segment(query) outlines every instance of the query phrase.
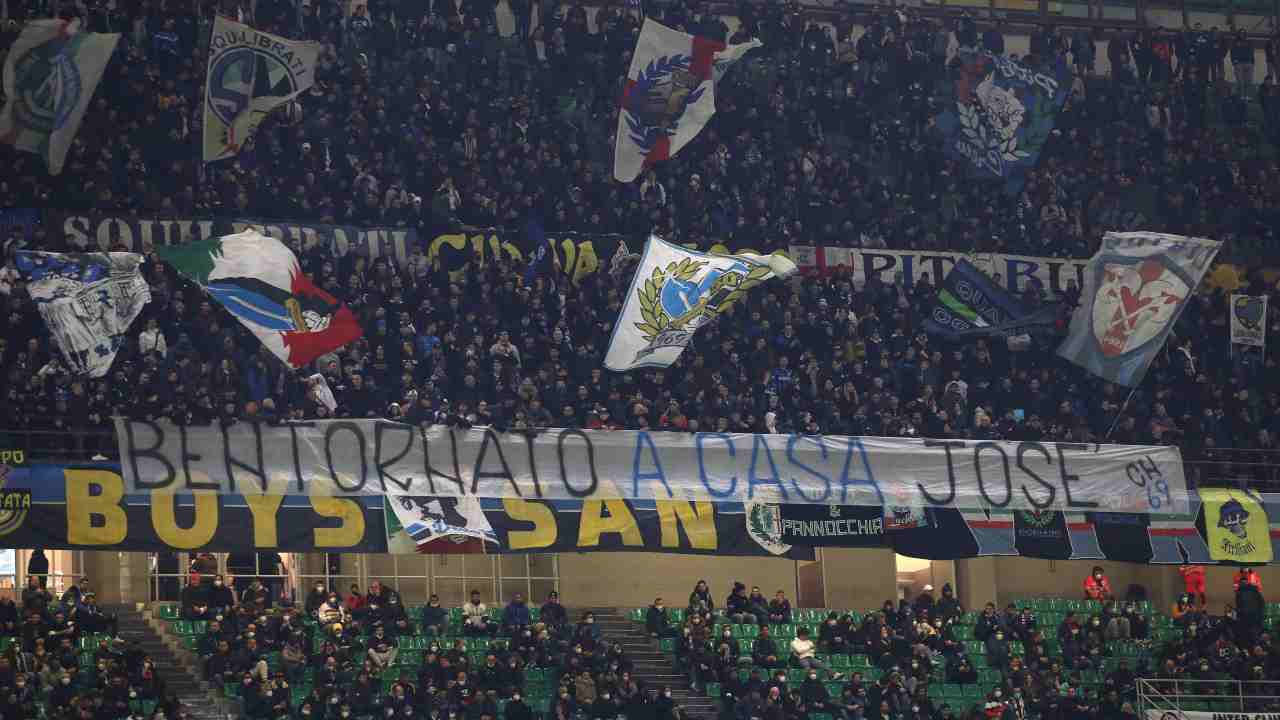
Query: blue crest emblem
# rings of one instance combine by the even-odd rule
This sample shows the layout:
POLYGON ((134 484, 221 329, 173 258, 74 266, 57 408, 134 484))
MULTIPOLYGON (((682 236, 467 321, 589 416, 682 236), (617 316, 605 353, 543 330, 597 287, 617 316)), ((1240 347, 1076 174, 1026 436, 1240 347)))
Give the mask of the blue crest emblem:
POLYGON ((661 56, 654 59, 642 70, 629 90, 623 105, 630 138, 646 156, 660 139, 672 136, 689 105, 698 101, 706 90, 702 81, 691 70, 693 57, 688 55, 677 54, 670 56, 661 56))
POLYGON ((643 280, 638 295, 642 321, 634 326, 649 345, 637 353, 637 360, 649 355, 659 348, 687 346, 698 327, 713 320, 738 300, 751 288, 767 279, 771 273, 769 266, 737 260, 717 268, 711 261, 686 258, 654 268, 651 276, 643 280))
POLYGON ((15 119, 24 127, 43 133, 51 133, 62 128, 68 121, 80 101, 83 83, 75 58, 79 43, 79 38, 66 39, 57 38, 33 47, 14 63, 15 87, 15 119))

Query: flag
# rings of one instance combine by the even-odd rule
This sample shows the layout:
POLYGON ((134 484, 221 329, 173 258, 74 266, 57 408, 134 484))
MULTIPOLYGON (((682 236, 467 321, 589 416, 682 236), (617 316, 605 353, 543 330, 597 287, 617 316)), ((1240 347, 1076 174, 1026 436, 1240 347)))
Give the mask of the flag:
POLYGON ((20 274, 27 282, 28 293, 36 304, 69 368, 74 374, 101 377, 107 374, 131 324, 151 298, 149 286, 139 270, 144 256, 132 253, 84 253, 68 254, 26 251, 16 253, 15 263, 20 274))
POLYGON ((66 155, 105 68, 113 53, 120 34, 80 33, 78 21, 48 19, 29 21, 8 52, 4 68, 4 92, 8 99, 0 116, 0 140, 20 150, 44 156, 51 176, 61 174, 66 155))
POLYGON ((460 545, 471 545, 473 540, 480 548, 471 547, 470 552, 482 552, 484 542, 498 543, 498 538, 482 509, 479 499, 475 496, 457 497, 435 496, 395 496, 387 495, 386 501, 406 536, 413 541, 416 552, 438 552, 461 553, 460 545), (443 541, 435 547, 428 547, 439 541, 443 541))
POLYGON ((243 232, 181 246, 156 246, 155 252, 181 274, 202 287, 253 333, 274 354, 293 368, 302 367, 320 356, 359 338, 362 332, 352 312, 304 275, 294 254, 278 240, 248 229, 243 232))
POLYGON ((620 108, 615 149, 614 177, 623 182, 631 182, 647 167, 673 156, 699 133, 715 112, 715 85, 727 70, 748 51, 762 44, 757 40, 726 47, 723 43, 673 30, 651 19, 646 19, 637 42, 620 108))
POLYGON ((1107 380, 1130 387, 1140 384, 1153 358, 1160 349, 1191 294, 1198 285, 1220 248, 1220 243, 1211 240, 1145 232, 1109 233, 1104 236, 1101 247, 1086 266, 1080 304, 1073 315, 1067 337, 1057 351, 1060 356, 1107 380))
POLYGON ((1006 191, 1015 192, 1020 189, 1027 173, 1035 167, 1041 150, 1053 130, 1057 115, 1063 106, 1071 87, 1071 75, 1064 59, 1059 59, 1052 74, 1045 74, 1011 58, 985 53, 960 53, 960 65, 953 84, 953 98, 946 102, 936 124, 943 135, 945 150, 980 177, 1005 180, 1006 191))
POLYGON ((330 412, 336 411, 337 405, 336 397, 323 374, 315 373, 308 377, 306 380, 308 388, 308 397, 318 404, 324 406, 330 412))
POLYGON ((1204 526, 1211 559, 1238 563, 1270 563, 1274 557, 1267 515, 1260 499, 1249 491, 1221 488, 1206 488, 1200 490, 1200 497, 1204 504, 1204 526))
POLYGON ((525 285, 532 285, 538 275, 542 273, 552 256, 547 246, 545 229, 540 219, 531 217, 526 224, 526 234, 528 242, 527 246, 531 248, 531 256, 523 275, 523 281, 525 285))
POLYGON ((207 163, 235 156, 253 135, 263 118, 274 109, 291 101, 314 84, 317 61, 322 48, 319 42, 295 41, 258 31, 248 26, 218 15, 213 26, 207 71, 203 137, 203 160, 207 163))
POLYGON ((1266 343, 1268 295, 1256 296, 1233 294, 1230 297, 1231 344, 1236 344, 1264 348, 1266 343))
POLYGON ((796 272, 796 265, 782 255, 763 256, 749 253, 726 255, 704 253, 671 244, 652 236, 647 244, 613 332, 604 365, 615 372, 640 367, 668 367, 674 363, 699 327, 711 321, 753 287, 773 277, 784 277, 796 272))
POLYGON ((981 337, 1012 337, 1035 331, 1051 331, 1057 315, 1057 306, 1028 308, 1018 299, 965 259, 960 259, 944 278, 933 307, 924 324, 927 332, 953 340, 981 337))

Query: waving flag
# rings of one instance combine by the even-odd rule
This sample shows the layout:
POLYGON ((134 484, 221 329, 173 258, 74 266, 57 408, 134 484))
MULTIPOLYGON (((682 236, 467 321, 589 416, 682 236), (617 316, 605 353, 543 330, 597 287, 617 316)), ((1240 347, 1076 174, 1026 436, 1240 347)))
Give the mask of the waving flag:
POLYGON ((258 31, 250 26, 219 16, 214 21, 207 70, 203 139, 203 158, 206 163, 235 156, 253 134, 264 117, 274 109, 291 101, 314 85, 316 64, 322 47, 318 42, 295 41, 258 31))
POLYGON ((249 229, 240 233, 180 246, 157 246, 154 251, 181 274, 202 287, 255 335, 275 355, 293 368, 302 367, 322 355, 359 338, 362 332, 352 312, 328 293, 317 287, 302 272, 294 254, 280 241, 249 229))
POLYGON ((1052 329, 1057 313, 1056 306, 1030 308, 966 260, 961 259, 950 271, 944 279, 933 308, 924 323, 928 332, 954 340, 981 337, 1008 337, 1033 331, 1052 329))
POLYGON ((1015 192, 1020 188, 1028 171, 1035 167, 1041 150, 1053 129, 1057 115, 1064 104, 1071 86, 1071 76, 1064 60, 1060 60, 1053 75, 1045 74, 1007 57, 982 53, 962 53, 953 88, 954 100, 938 118, 937 125, 945 138, 944 145, 947 152, 972 168, 979 177, 1004 179, 1007 191, 1015 192))
POLYGON ((151 297, 149 286, 139 270, 144 257, 131 253, 83 253, 71 254, 19 251, 14 260, 21 277, 27 279, 27 291, 36 304, 69 368, 74 374, 101 377, 107 374, 131 324, 151 297))
POLYGON ((650 237, 612 335, 604 365, 611 370, 624 371, 639 367, 667 367, 674 363, 699 327, 711 321, 755 286, 773 277, 785 277, 796 272, 796 265, 782 255, 763 256, 749 253, 725 255, 703 253, 668 243, 656 237, 650 237))
POLYGON ((1220 248, 1220 243, 1212 240, 1145 232, 1107 233, 1098 252, 1090 261, 1086 269, 1080 304, 1073 315, 1067 337, 1057 351, 1060 356, 1109 381, 1134 388, 1140 384, 1152 360, 1163 344, 1191 294, 1199 284, 1220 248))
POLYGON ((651 19, 646 18, 634 52, 620 109, 615 150, 614 176, 621 182, 631 182, 646 168, 673 156, 699 133, 715 112, 715 85, 728 69, 748 51, 762 44, 757 40, 726 47, 723 43, 673 30, 651 19))
POLYGON ((7 101, 0 115, 0 141, 13 145, 19 150, 44 156, 51 176, 60 174, 69 148, 120 36, 116 34, 81 33, 78 21, 48 19, 29 21, 8 52, 4 68, 4 91, 7 101))

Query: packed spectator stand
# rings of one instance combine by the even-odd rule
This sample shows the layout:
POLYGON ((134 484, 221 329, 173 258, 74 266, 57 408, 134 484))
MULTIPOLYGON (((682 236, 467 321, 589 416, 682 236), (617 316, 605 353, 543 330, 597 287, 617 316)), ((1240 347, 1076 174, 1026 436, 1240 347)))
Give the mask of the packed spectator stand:
MULTIPOLYGON (((770 597, 737 582, 721 605, 701 581, 683 607, 667 607, 662 599, 628 613, 697 691, 715 699, 723 720, 926 720, 1000 718, 1137 718, 1136 690, 1139 677, 1167 694, 1182 693, 1181 709, 1229 713, 1274 712, 1280 705, 1275 689, 1277 648, 1271 635, 1280 604, 1265 604, 1255 573, 1244 570, 1237 576, 1234 611, 1219 616, 1187 594, 1166 611, 1136 597, 1116 598, 1099 566, 1086 582, 1082 598, 1029 598, 976 611, 965 609, 947 584, 936 599, 930 589, 898 603, 886 600, 881 609, 836 610, 793 607, 781 591, 770 597)), ((554 593, 538 608, 517 594, 505 605, 486 605, 476 591, 462 607, 444 608, 434 595, 426 606, 404 607, 397 592, 374 580, 367 592, 341 593, 318 582, 304 600, 274 608, 275 601, 252 589, 237 600, 218 579, 192 582, 179 605, 159 606, 174 635, 201 657, 205 676, 236 700, 243 716, 253 718, 554 718, 670 720, 688 716, 667 686, 647 686, 620 642, 600 633, 591 611, 569 613, 554 593)))
MULTIPOLYGON (((1200 31, 1110 36, 1111 77, 1082 74, 1038 170, 1016 197, 968 178, 941 150, 929 127, 949 88, 947 54, 958 43, 1001 50, 1002 25, 980 27, 965 15, 948 28, 903 9, 828 28, 805 22, 796 8, 744 6, 735 41, 756 32, 766 46, 726 79, 716 119, 694 144, 631 187, 611 183, 607 169, 618 85, 638 24, 636 13, 604 7, 590 24, 582 5, 546 7, 531 38, 499 37, 493 7, 482 3, 411 17, 404 7, 373 4, 343 18, 332 3, 308 4, 297 19, 277 3, 259 3, 255 21, 264 29, 328 42, 319 83, 295 112, 278 113, 237 160, 202 166, 194 149, 201 116, 203 49, 210 20, 178 2, 157 7, 89 8, 90 28, 128 31, 61 176, 48 177, 36 156, 2 150, 11 170, 0 191, 6 205, 92 208, 186 216, 254 216, 413 226, 424 239, 459 225, 519 228, 534 214, 552 231, 583 229, 769 249, 799 244, 1021 251, 1045 255, 1086 256, 1104 229, 1122 228, 1138 206, 1146 229, 1194 233, 1227 241, 1224 258, 1265 261, 1278 221, 1274 39, 1267 41, 1266 83, 1228 83, 1220 67, 1184 50, 1203 39, 1229 49, 1236 39, 1200 31), (1151 47, 1162 41, 1179 50, 1153 64, 1151 47)), ((33 451, 111 457, 114 443, 106 433, 113 413, 198 424, 242 418, 369 417, 515 428, 550 426, 1021 438, 1180 444, 1193 460, 1221 448, 1275 449, 1280 397, 1263 382, 1274 372, 1274 351, 1225 353, 1226 296, 1208 291, 1194 298, 1141 390, 1132 397, 1064 365, 1044 345, 1017 354, 994 342, 951 347, 924 335, 920 323, 938 277, 908 287, 837 276, 771 287, 698 336, 693 352, 675 370, 610 375, 599 364, 628 278, 601 272, 570 283, 557 273, 529 279, 525 268, 499 262, 453 278, 415 247, 407 264, 299 250, 305 271, 359 312, 366 338, 317 364, 339 400, 335 414, 317 404, 302 373, 289 374, 217 306, 158 262, 147 265, 154 296, 136 339, 104 380, 78 380, 61 369, 34 306, 20 289, 8 297, 0 349, 7 426, 42 433, 15 438, 33 451)), ((1084 39, 1046 27, 1032 37, 1031 64, 1070 59, 1081 73, 1095 64, 1084 39)), ((670 24, 722 37, 728 26, 701 8, 676 4, 650 10, 670 24)), ((37 227, 27 247, 69 250, 55 228, 37 227)), ((1260 273, 1252 273, 1247 291, 1269 292, 1260 273)), ((1250 462, 1245 474, 1265 475, 1264 462, 1250 462)), ((1033 286, 1028 302, 1048 300, 1033 286)))
POLYGON ((47 576, 31 576, 16 600, 9 596, 0 597, 0 713, 8 720, 58 719, 165 720, 188 720, 193 713, 166 689, 165 677, 172 669, 161 670, 151 655, 133 641, 126 640, 117 631, 115 614, 98 606, 96 596, 85 577, 56 598, 47 586, 47 576))

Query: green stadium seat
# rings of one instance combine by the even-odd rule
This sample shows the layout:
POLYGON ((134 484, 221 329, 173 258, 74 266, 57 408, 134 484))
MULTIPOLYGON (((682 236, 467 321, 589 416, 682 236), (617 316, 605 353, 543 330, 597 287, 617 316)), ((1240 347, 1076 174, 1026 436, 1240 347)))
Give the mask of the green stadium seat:
POLYGON ((659 643, 661 651, 665 653, 671 653, 675 652, 676 646, 676 642, 674 638, 662 638, 659 643))
POLYGON ((158 615, 160 619, 167 620, 175 620, 180 618, 180 608, 178 605, 168 604, 163 604, 158 606, 158 615))
POLYGON ((721 683, 706 683, 706 696, 714 698, 719 698, 721 695, 721 683))

